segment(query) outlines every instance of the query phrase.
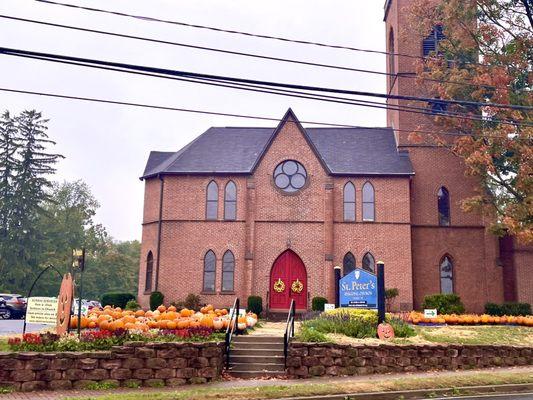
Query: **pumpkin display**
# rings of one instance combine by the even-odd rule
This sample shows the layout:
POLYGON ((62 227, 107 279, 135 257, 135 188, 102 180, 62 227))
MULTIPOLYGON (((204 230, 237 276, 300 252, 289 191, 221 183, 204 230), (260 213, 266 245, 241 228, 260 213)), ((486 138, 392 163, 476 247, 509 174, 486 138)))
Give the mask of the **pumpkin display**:
MULTIPOLYGON (((228 310, 224 308, 216 309, 211 305, 206 305, 198 311, 185 308, 179 310, 174 306, 159 306, 155 311, 133 310, 124 310, 107 306, 101 309, 92 309, 87 316, 82 316, 80 323, 82 329, 96 329, 112 331, 125 330, 136 332, 143 332, 153 329, 168 329, 172 330, 179 329, 193 329, 202 327, 220 331, 227 329, 231 323, 228 310)), ((258 319, 256 314, 250 312, 237 318, 238 329, 243 330, 254 327, 258 319)), ((77 328, 78 322, 77 316, 72 316, 69 326, 73 329, 77 328)))
POLYGON ((435 324, 462 325, 510 325, 533 326, 533 316, 493 316, 485 314, 480 315, 474 314, 464 314, 460 315, 450 314, 439 315, 434 318, 426 318, 423 313, 413 311, 407 315, 407 320, 415 325, 422 323, 435 324))

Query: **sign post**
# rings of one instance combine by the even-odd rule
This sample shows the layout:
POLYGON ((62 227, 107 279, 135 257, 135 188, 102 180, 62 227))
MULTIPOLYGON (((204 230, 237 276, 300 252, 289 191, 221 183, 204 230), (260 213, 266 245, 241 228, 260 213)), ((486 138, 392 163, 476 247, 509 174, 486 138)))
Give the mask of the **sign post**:
POLYGON ((83 275, 85 260, 85 248, 77 249, 73 250, 73 265, 72 263, 73 268, 78 268, 80 272, 80 286, 78 296, 78 309, 77 332, 79 337, 81 334, 81 323, 82 303, 83 275))
POLYGON ((378 324, 384 323, 385 319, 385 293, 384 270, 384 263, 381 261, 377 261, 377 281, 378 303, 378 324))
POLYGON ((335 266, 334 268, 334 272, 335 292, 335 307, 338 308, 340 303, 339 302, 339 285, 341 277, 341 267, 339 266, 335 266))

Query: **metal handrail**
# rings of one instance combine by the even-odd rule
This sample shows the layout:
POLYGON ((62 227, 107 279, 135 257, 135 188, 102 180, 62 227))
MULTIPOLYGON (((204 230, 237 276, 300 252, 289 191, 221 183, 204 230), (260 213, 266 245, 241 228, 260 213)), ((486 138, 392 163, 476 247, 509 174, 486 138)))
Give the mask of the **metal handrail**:
POLYGON ((228 326, 226 330, 225 339, 226 368, 227 369, 229 368, 230 360, 231 341, 234 334, 237 335, 239 334, 238 326, 238 322, 240 303, 239 298, 236 298, 234 302, 233 308, 231 313, 228 326))
POLYGON ((284 346, 285 368, 286 366, 288 354, 288 347, 291 339, 294 335, 294 331, 295 309, 295 301, 293 298, 291 301, 290 308, 288 314, 285 332, 284 335, 284 346))

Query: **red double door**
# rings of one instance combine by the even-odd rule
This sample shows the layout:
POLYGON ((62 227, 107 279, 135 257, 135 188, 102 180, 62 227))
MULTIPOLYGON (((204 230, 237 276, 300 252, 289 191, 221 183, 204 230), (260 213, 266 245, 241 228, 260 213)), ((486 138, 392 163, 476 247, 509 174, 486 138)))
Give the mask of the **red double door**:
POLYGON ((297 254, 290 250, 287 250, 276 259, 271 270, 270 279, 270 309, 278 309, 287 310, 290 306, 291 300, 294 298, 296 309, 307 310, 307 295, 308 291, 307 282, 307 275, 304 263, 297 254))

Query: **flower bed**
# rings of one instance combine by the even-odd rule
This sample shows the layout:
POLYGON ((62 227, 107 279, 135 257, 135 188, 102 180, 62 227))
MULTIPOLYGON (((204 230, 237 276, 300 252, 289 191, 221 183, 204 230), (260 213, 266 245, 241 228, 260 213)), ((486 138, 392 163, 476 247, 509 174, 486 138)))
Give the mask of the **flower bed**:
MULTIPOLYGON (((73 333, 60 336, 50 333, 32 333, 26 334, 21 338, 9 338, 8 345, 12 351, 73 351, 106 350, 129 341, 150 342, 201 342, 223 340, 225 330, 230 324, 230 317, 225 309, 218 310, 209 305, 204 307, 198 312, 186 309, 178 311, 172 306, 168 307, 160 306, 156 311, 145 311, 141 310, 133 311, 107 306, 102 309, 92 309, 88 316, 81 317, 81 326, 82 330, 80 336, 73 333)), ((253 328, 257 322, 257 317, 253 312, 238 318, 238 330, 244 330, 253 328)), ((71 320, 70 329, 76 329, 78 325, 78 318, 74 316, 71 320)))
POLYGON ((435 318, 425 318, 423 313, 413 311, 408 315, 407 320, 415 325, 422 324, 439 324, 462 325, 516 325, 533 327, 533 316, 493 316, 485 314, 481 315, 473 314, 463 314, 459 315, 453 314, 446 314, 440 315, 435 318))

